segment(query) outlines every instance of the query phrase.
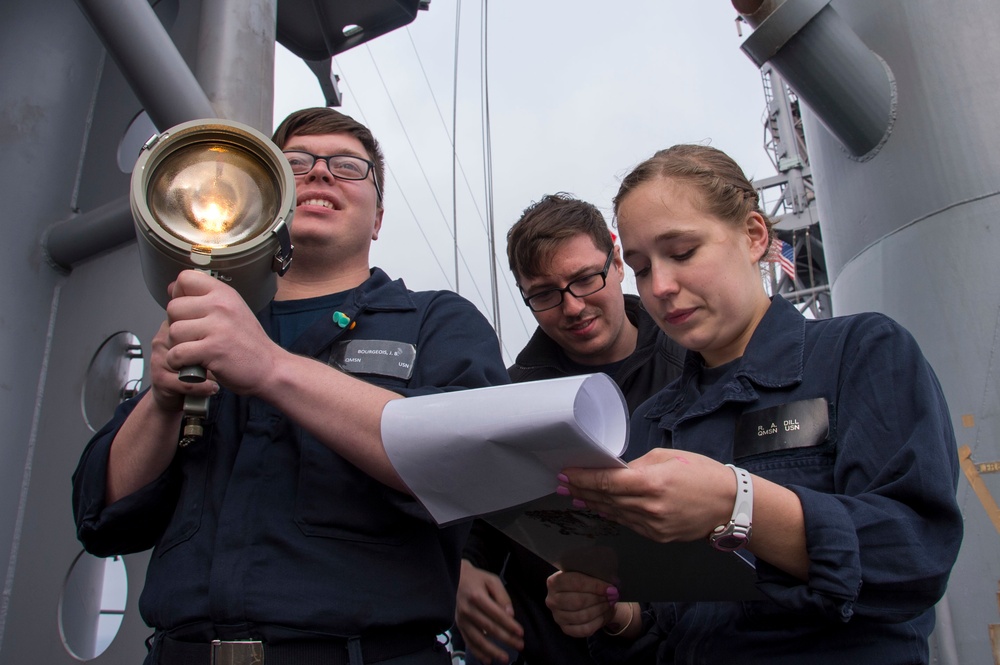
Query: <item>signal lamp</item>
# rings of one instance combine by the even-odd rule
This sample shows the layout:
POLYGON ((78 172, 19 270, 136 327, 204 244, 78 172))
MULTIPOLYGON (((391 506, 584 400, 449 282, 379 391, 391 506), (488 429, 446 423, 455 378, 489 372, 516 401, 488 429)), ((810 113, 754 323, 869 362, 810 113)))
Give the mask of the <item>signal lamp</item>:
MULTIPOLYGON (((158 303, 165 308, 169 300, 167 288, 184 269, 202 270, 234 287, 255 313, 269 302, 277 289, 276 275, 283 275, 290 265, 292 251, 289 230, 295 206, 295 181, 284 154, 265 136, 251 127, 230 120, 210 119, 183 123, 156 135, 144 144, 131 177, 130 199, 143 275, 148 289, 158 303)), ((208 399, 188 397, 184 403, 185 420, 180 445, 187 445, 202 436, 204 419, 208 412, 208 399)), ((182 368, 179 377, 186 382, 205 381, 205 370, 200 367, 182 368)))

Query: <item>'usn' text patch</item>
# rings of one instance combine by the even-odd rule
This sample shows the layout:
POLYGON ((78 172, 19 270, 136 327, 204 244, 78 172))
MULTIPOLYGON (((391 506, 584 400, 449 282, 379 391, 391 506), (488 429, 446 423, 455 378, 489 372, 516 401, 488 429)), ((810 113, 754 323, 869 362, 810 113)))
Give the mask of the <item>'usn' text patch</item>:
POLYGON ((829 434, 829 414, 826 398, 817 398, 779 405, 745 413, 738 419, 734 443, 734 458, 740 458, 775 451, 816 446, 824 442, 829 434))
POLYGON ((411 377, 416 353, 415 345, 389 340, 346 340, 336 344, 330 358, 330 363, 343 371, 354 374, 366 374, 392 377, 406 380, 411 377))

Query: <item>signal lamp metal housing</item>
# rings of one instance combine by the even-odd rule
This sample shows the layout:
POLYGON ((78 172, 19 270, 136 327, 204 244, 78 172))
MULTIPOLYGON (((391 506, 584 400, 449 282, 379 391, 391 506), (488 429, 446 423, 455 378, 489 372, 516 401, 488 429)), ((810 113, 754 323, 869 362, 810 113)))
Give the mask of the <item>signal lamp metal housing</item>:
POLYGON ((251 127, 229 120, 209 119, 183 123, 151 138, 142 148, 131 178, 130 197, 144 279, 153 297, 164 308, 169 300, 167 287, 183 269, 203 269, 236 289, 255 312, 268 304, 277 289, 275 274, 282 275, 290 265, 292 251, 289 230, 295 206, 295 179, 283 154, 267 137, 251 127))
MULTIPOLYGON (((155 300, 165 308, 169 300, 167 288, 185 268, 205 271, 236 289, 255 313, 272 300, 277 288, 276 275, 283 275, 290 265, 292 251, 289 230, 295 206, 295 181, 286 157, 267 137, 249 126, 228 120, 210 119, 185 122, 150 138, 141 150, 131 178, 130 199, 144 280, 155 300)), ((184 423, 179 445, 186 446, 202 438, 204 418, 208 415, 208 399, 188 395, 184 402, 184 423)), ((205 368, 194 366, 180 369, 179 379, 193 383, 205 381, 205 368)))

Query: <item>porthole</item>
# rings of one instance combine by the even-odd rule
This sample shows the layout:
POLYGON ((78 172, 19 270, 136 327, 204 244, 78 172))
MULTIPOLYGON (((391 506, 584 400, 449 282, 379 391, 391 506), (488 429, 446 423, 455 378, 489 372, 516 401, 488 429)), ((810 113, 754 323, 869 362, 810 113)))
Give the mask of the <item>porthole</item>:
POLYGON ((111 418, 117 406, 123 401, 138 393, 142 386, 144 367, 142 346, 137 336, 129 332, 118 332, 107 339, 94 355, 88 368, 85 379, 82 398, 82 409, 85 421, 90 430, 95 431, 111 418))
POLYGON ((59 622, 60 634, 64 647, 75 658, 86 661, 96 658, 105 651, 117 635, 123 620, 127 596, 127 572, 122 557, 101 559, 82 551, 74 561, 65 579, 59 604, 59 622))

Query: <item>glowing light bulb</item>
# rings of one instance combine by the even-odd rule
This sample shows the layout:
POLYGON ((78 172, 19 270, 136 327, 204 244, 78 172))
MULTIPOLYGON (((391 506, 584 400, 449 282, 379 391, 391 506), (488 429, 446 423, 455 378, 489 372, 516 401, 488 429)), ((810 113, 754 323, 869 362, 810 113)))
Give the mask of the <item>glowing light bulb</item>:
POLYGON ((207 192, 201 192, 190 198, 190 208, 188 214, 192 223, 201 234, 203 239, 225 234, 231 230, 238 220, 240 213, 237 203, 234 199, 233 188, 218 182, 209 187, 207 192))
POLYGON ((265 199, 262 193, 272 187, 273 183, 265 170, 253 162, 251 154, 225 146, 192 145, 177 151, 152 186, 150 201, 151 208, 166 230, 180 239, 207 250, 231 246, 244 241, 260 232, 259 220, 276 213, 276 204, 265 199))

